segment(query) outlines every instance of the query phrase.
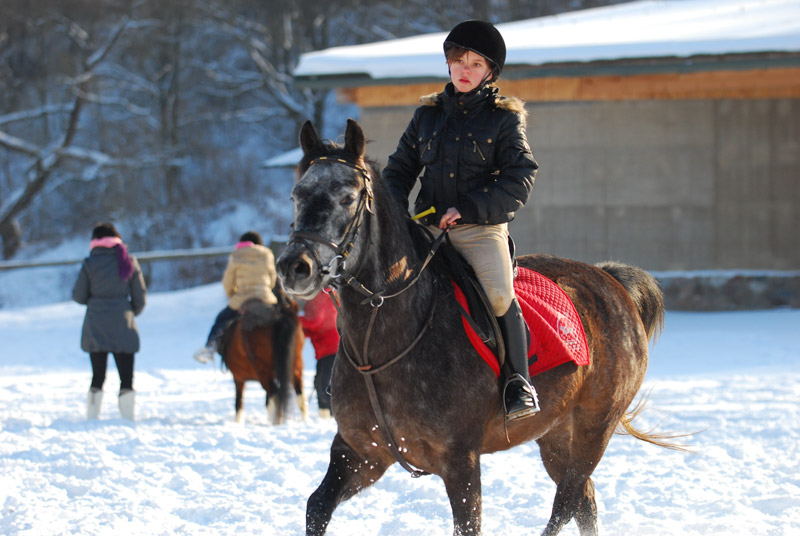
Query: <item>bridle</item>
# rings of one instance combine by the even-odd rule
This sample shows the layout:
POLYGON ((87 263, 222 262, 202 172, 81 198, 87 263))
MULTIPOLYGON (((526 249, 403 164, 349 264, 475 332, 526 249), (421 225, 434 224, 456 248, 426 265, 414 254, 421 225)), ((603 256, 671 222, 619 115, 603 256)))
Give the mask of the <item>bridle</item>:
MULTIPOLYGON (((398 296, 412 287, 420 278, 446 235, 446 231, 441 233, 433 242, 426 258, 416 274, 405 286, 390 294, 386 294, 386 289, 375 291, 371 290, 357 279, 347 266, 347 261, 355 242, 355 237, 362 224, 367 221, 366 213, 374 215, 372 204, 374 200, 372 185, 372 177, 368 169, 358 162, 336 157, 321 156, 311 161, 309 166, 321 162, 341 163, 354 169, 363 177, 364 185, 359 194, 359 200, 355 213, 349 222, 339 244, 320 235, 300 230, 291 233, 287 245, 298 241, 310 251, 314 259, 320 279, 327 275, 331 276, 331 286, 337 289, 348 286, 365 296, 362 305, 370 304, 371 312, 361 352, 351 350, 346 343, 345 334, 342 334, 341 345, 342 352, 353 366, 365 379, 371 405, 382 434, 397 462, 415 478, 429 473, 412 467, 403 456, 392 437, 382 411, 372 376, 398 362, 412 350, 431 326, 433 321, 437 299, 437 285, 435 279, 433 285, 434 291, 426 320, 418 334, 404 350, 382 365, 375 367, 368 361, 369 344, 378 312, 385 301, 398 296), (308 241, 319 243, 333 250, 335 255, 326 266, 308 241)), ((340 306, 335 296, 330 292, 331 299, 338 312, 340 306)))
POLYGON ((372 182, 372 177, 368 169, 359 163, 337 157, 320 156, 309 163, 309 168, 316 163, 323 162, 332 162, 344 164, 358 171, 363 180, 364 185, 359 193, 359 198, 355 213, 348 223, 341 240, 338 244, 329 239, 318 234, 300 230, 290 233, 287 246, 293 242, 299 242, 311 253, 317 268, 317 274, 320 279, 330 274, 336 287, 336 281, 345 273, 347 260, 355 243, 355 236, 364 221, 365 212, 373 213, 372 208, 373 197, 372 182), (316 242, 332 249, 335 255, 326 266, 308 241, 316 242))
POLYGON ((327 275, 331 276, 331 287, 339 289, 347 284, 365 297, 361 304, 369 303, 374 309, 379 308, 385 300, 398 296, 410 288, 417 282, 432 259, 445 236, 445 232, 441 233, 432 243, 430 251, 414 278, 409 281, 407 285, 390 294, 386 294, 386 289, 374 291, 362 283, 357 278, 347 267, 347 261, 354 245, 356 234, 365 220, 365 213, 374 214, 372 207, 374 199, 372 184, 372 176, 369 170, 358 162, 338 157, 321 156, 311 161, 309 167, 320 162, 328 162, 344 164, 356 170, 362 177, 364 185, 359 193, 358 205, 355 213, 348 223, 341 240, 337 243, 318 234, 300 230, 290 233, 287 246, 293 242, 299 242, 311 253, 317 268, 318 279, 327 275), (309 241, 321 244, 331 249, 335 256, 325 265, 309 241))

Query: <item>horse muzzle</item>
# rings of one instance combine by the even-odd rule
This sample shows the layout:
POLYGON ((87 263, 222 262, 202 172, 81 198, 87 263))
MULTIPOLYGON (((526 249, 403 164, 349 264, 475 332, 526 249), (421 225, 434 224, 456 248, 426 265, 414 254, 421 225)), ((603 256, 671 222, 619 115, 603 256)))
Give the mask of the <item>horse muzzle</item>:
POLYGON ((314 260, 304 248, 290 245, 279 257, 276 263, 276 268, 284 289, 290 294, 301 299, 309 299, 317 294, 323 288, 323 276, 318 269, 314 260))

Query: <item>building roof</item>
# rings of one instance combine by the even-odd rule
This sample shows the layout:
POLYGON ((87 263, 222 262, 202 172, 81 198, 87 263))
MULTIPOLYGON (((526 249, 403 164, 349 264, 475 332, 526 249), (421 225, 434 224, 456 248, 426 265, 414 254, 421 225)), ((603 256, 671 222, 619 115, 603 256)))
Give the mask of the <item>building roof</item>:
MULTIPOLYGON (((579 70, 601 63, 616 62, 617 67, 629 69, 644 62, 670 64, 672 69, 692 68, 690 58, 698 58, 697 65, 708 64, 702 58, 712 56, 726 56, 726 68, 743 68, 762 67, 766 64, 800 66, 800 0, 645 0, 496 25, 506 40, 507 54, 504 78, 519 78, 525 76, 548 76, 563 71, 564 66, 579 70)), ((302 55, 294 74, 299 81, 327 80, 325 85, 347 85, 343 82, 384 83, 447 79, 442 47, 446 33, 442 32, 361 45, 331 48, 302 55)))
POLYGON ((267 159, 262 163, 262 167, 269 168, 294 167, 298 164, 303 156, 302 148, 298 147, 288 151, 267 159))

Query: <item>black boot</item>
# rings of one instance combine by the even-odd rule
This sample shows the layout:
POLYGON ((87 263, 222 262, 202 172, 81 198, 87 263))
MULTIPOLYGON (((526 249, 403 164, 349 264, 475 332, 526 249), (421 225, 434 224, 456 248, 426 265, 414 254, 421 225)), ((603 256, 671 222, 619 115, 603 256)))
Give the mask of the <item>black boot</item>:
POLYGON ((518 301, 514 299, 505 315, 497 318, 505 344, 506 361, 512 372, 506 381, 503 396, 505 411, 507 420, 515 420, 534 415, 539 411, 538 399, 535 391, 530 381, 527 356, 528 346, 527 328, 518 301))

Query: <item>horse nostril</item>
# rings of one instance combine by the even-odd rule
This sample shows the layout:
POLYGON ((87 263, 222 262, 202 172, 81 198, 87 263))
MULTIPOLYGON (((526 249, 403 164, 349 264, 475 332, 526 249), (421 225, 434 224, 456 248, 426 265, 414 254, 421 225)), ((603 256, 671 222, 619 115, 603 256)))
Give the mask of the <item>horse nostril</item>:
POLYGON ((299 258, 293 265, 291 269, 292 273, 295 277, 296 280, 303 280, 311 276, 311 266, 307 259, 303 258, 299 258))
POLYGON ((278 259, 276 263, 277 271, 285 288, 297 290, 307 286, 314 275, 315 266, 311 257, 307 251, 294 251, 284 251, 278 259))
POLYGON ((277 271, 286 282, 295 283, 305 280, 311 276, 312 268, 310 260, 305 254, 299 254, 301 255, 286 257, 283 256, 278 259, 277 266, 277 271))

